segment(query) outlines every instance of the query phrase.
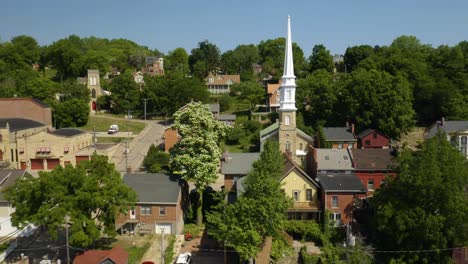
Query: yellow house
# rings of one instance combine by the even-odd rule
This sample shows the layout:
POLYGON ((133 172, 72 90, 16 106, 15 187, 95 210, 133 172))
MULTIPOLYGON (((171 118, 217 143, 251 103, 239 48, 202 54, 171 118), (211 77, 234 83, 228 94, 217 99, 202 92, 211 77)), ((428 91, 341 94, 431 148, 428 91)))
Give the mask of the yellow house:
POLYGON ((287 158, 282 178, 279 180, 282 184, 282 189, 287 197, 291 198, 293 202, 293 207, 287 209, 288 219, 293 220, 319 220, 321 213, 319 197, 319 193, 320 188, 317 182, 307 174, 291 160, 287 158))

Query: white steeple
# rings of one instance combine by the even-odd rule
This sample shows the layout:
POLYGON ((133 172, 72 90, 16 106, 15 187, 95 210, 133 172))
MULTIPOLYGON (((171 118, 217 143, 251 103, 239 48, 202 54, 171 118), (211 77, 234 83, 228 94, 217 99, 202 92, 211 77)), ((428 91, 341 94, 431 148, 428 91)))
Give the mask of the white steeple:
POLYGON ((282 76, 280 89, 281 89, 280 107, 279 111, 296 111, 295 102, 295 91, 296 87, 293 62, 292 44, 291 31, 290 21, 290 17, 288 14, 287 35, 285 49, 284 69, 283 76, 282 76))

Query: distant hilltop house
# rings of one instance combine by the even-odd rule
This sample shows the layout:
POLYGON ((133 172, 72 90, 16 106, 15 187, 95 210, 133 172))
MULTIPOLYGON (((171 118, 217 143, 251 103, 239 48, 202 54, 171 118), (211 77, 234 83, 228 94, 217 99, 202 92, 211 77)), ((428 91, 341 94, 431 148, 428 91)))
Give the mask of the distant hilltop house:
POLYGON ((228 93, 230 92, 230 88, 233 84, 240 83, 240 75, 213 75, 211 72, 206 79, 206 85, 208 89, 208 91, 212 94, 219 94, 228 93))
POLYGON ((445 133, 447 136, 447 140, 456 148, 468 159, 468 120, 448 121, 443 118, 439 121, 437 121, 429 127, 424 135, 427 140, 435 136, 439 132, 445 133))
POLYGON ((136 84, 142 85, 146 82, 144 82, 144 77, 142 72, 140 71, 138 71, 133 74, 133 77, 136 84))
POLYGON ((73 128, 64 128, 56 130, 52 130, 50 108, 39 100, 27 98, 0 98, 0 166, 8 168, 35 170, 50 170, 59 165, 64 166, 68 164, 75 165, 84 159, 89 159, 89 155, 85 157, 80 157, 76 156, 78 151, 92 145, 92 135, 81 130, 73 128))
POLYGON ((144 74, 148 74, 152 76, 155 76, 164 75, 164 61, 163 57, 159 56, 149 56, 145 58, 145 66, 140 71, 144 74))
POLYGON ((90 113, 96 112, 98 110, 97 107, 97 98, 98 98, 103 95, 110 95, 110 92, 103 90, 100 85, 100 79, 99 70, 95 69, 88 69, 86 77, 78 77, 77 80, 78 82, 87 86, 87 87, 90 91, 91 96, 90 105, 90 109, 91 109, 90 113))

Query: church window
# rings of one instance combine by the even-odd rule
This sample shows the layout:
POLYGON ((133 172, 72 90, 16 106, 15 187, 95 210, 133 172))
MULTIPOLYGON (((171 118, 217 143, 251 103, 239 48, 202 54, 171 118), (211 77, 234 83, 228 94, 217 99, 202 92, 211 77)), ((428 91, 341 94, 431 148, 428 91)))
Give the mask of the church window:
POLYGON ((93 88, 91 92, 92 94, 92 98, 96 98, 96 90, 94 89, 93 88))
POLYGON ((285 149, 286 151, 290 151, 290 143, 288 140, 285 144, 285 149))
POLYGON ((287 115, 285 117, 285 125, 290 125, 290 117, 291 116, 287 115))

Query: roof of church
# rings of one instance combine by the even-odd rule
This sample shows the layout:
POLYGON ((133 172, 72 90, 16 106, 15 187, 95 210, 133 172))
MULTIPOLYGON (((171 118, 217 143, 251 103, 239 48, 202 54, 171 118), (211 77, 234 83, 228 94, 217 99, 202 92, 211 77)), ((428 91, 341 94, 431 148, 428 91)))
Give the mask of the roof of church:
POLYGON ((265 136, 276 131, 276 129, 277 131, 279 127, 279 123, 277 120, 276 122, 264 129, 260 131, 260 137, 261 139, 265 136))

